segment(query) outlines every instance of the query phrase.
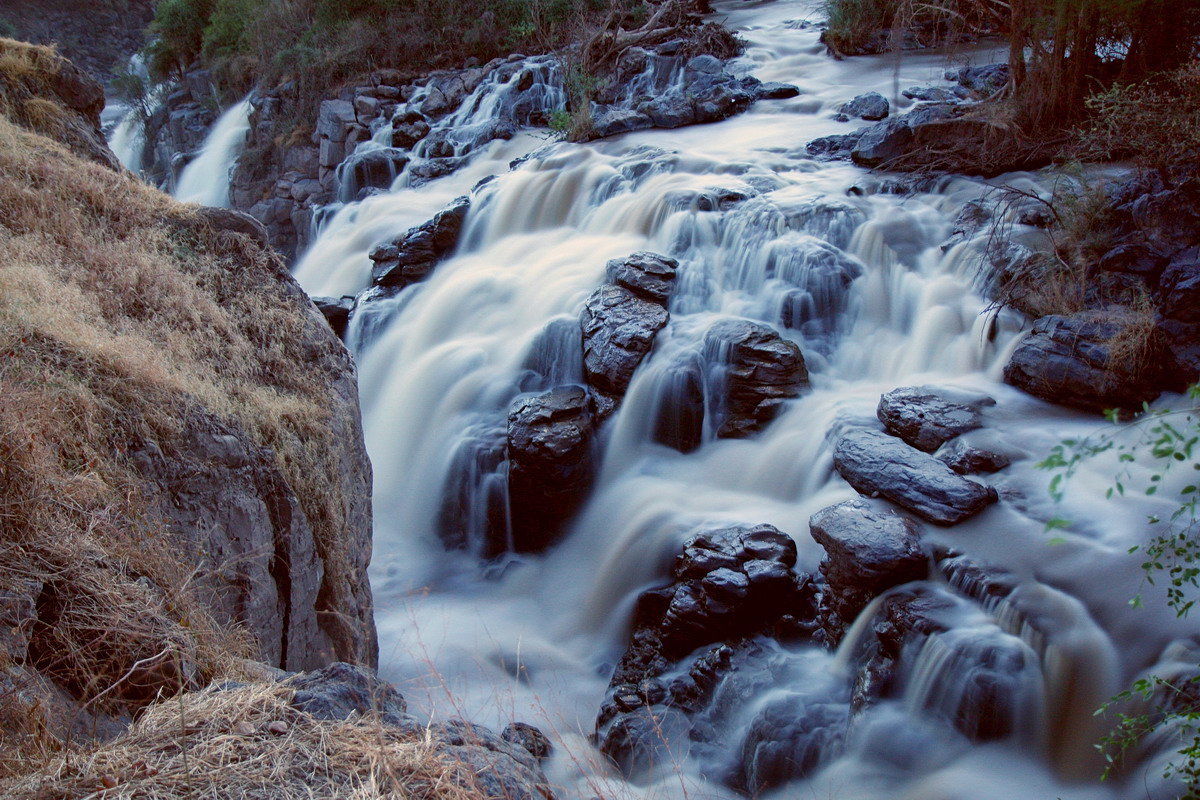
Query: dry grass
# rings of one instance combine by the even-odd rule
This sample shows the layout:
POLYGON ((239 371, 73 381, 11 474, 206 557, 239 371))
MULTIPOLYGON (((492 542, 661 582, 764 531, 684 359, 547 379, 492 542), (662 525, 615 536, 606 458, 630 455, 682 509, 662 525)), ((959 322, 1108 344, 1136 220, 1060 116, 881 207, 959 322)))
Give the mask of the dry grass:
POLYGON ((125 735, 93 753, 61 759, 54 773, 0 785, 0 791, 13 800, 42 800, 85 796, 99 800, 311 800, 315 798, 434 800, 478 800, 472 776, 463 765, 438 757, 432 738, 405 734, 371 717, 346 721, 319 721, 289 706, 292 690, 277 684, 255 684, 227 691, 211 689, 159 704, 146 712, 125 735))
POLYGON ((37 131, 53 136, 58 134, 66 113, 62 107, 48 98, 53 95, 51 77, 57 73, 61 59, 53 48, 0 38, 0 112, 37 131))
MULTIPOLYGON (((342 494, 340 453, 329 424, 335 411, 329 383, 346 358, 339 342, 324 334, 301 293, 286 291, 280 260, 242 236, 213 230, 191 209, 126 176, 76 157, 62 145, 35 133, 64 108, 32 94, 15 107, 12 85, 38 89, 52 51, 0 42, 1 111, 0 122, 0 592, 34 591, 38 606, 28 654, 12 666, 20 684, 33 673, 50 678, 88 712, 133 709, 228 672, 232 660, 255 651, 246 633, 217 624, 192 586, 196 565, 185 563, 183 548, 158 517, 152 491, 125 458, 129 448, 151 439, 168 452, 189 409, 203 409, 245 431, 259 444, 270 448, 310 522, 327 577, 325 603, 346 609, 352 569, 347 551, 349 499, 342 494)), ((41 706, 32 710, 0 673, 0 774, 29 768, 68 734, 76 721, 41 706)), ((343 660, 363 660, 364 654, 345 650, 343 660)))

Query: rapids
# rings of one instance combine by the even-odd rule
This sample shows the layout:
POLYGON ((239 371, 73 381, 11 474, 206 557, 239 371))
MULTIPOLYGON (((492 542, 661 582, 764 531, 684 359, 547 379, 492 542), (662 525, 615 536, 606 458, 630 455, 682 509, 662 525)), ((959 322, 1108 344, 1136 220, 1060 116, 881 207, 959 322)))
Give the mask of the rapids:
MULTIPOLYGON (((948 64, 998 60, 984 48, 832 61, 818 41, 819 8, 807 0, 722 1, 717 15, 750 43, 738 66, 763 80, 796 84, 798 98, 758 102, 745 114, 711 125, 634 133, 584 145, 550 142, 532 132, 480 145, 460 172, 417 186, 402 172, 390 191, 332 208, 295 274, 311 295, 354 294, 368 286, 371 246, 421 222, 480 182, 456 254, 425 280, 355 316, 348 339, 358 358, 367 443, 374 463, 376 535, 373 574, 382 674, 433 717, 461 716, 500 727, 514 718, 539 725, 556 744, 548 771, 562 797, 724 797, 734 795, 718 779, 767 720, 846 701, 845 673, 868 624, 869 608, 837 654, 765 643, 762 656, 733 674, 708 720, 727 746, 688 754, 685 742, 671 741, 671 758, 636 783, 625 782, 588 741, 638 593, 665 580, 670 560, 688 534, 703 525, 771 523, 796 538, 802 570, 813 572, 824 553, 808 534, 809 515, 856 494, 832 469, 829 435, 856 421, 872 419, 880 394, 898 386, 933 384, 989 394, 997 400, 985 433, 1024 457, 990 479, 1003 501, 953 529, 925 528, 924 538, 1010 572, 1018 588, 1001 603, 989 603, 951 575, 932 579, 952 600, 950 630, 911 649, 902 665, 903 697, 878 704, 853 720, 844 740, 807 742, 816 770, 778 790, 779 796, 928 800, 1163 797, 1157 764, 1101 785, 1095 744, 1107 726, 1091 712, 1190 630, 1167 610, 1127 549, 1147 536, 1146 515, 1164 509, 1154 500, 1099 502, 1118 465, 1105 455, 1083 465, 1060 508, 1046 494, 1047 475, 1033 465, 1064 437, 1095 431, 1098 421, 1036 400, 1000 382, 1000 371, 1020 334, 1022 319, 990 309, 978 290, 978 241, 941 249, 963 204, 989 191, 985 182, 949 176, 909 194, 890 194, 886 176, 806 157, 806 141, 853 128, 832 118, 837 106, 865 90, 899 97, 899 87, 937 84, 948 64), (445 493, 468 464, 478 491, 466 493, 467 543, 477 546, 495 496, 495 437, 515 396, 582 379, 562 345, 587 295, 604 280, 605 262, 641 249, 670 254, 682 265, 670 319, 603 434, 605 445, 597 485, 563 541, 541 556, 508 556, 485 564, 469 550, 446 550, 441 537, 445 493), (764 321, 801 346, 813 385, 758 436, 745 440, 703 439, 686 455, 655 441, 655 420, 670 412, 681 368, 706 361, 700 344, 708 327, 729 315, 764 321), (999 652, 1008 659, 1010 732, 975 745, 949 722, 970 705, 970 683, 983 656, 999 652), (1043 528, 1057 514, 1073 521, 1056 539, 1043 528), (1128 607, 1141 587, 1147 608, 1128 607)), ((456 118, 462 149, 493 104, 478 99, 456 118)), ((208 148, 185 172, 204 177, 214 198, 223 169, 207 161, 208 148)), ((228 145, 243 118, 235 108, 221 121, 228 145)), ((1038 191, 1039 175, 1004 177, 1005 182, 1038 191)))
POLYGON ((214 124, 196 157, 185 166, 178 179, 173 195, 177 200, 215 207, 228 207, 230 184, 233 167, 245 143, 250 126, 251 103, 248 97, 224 111, 214 124))

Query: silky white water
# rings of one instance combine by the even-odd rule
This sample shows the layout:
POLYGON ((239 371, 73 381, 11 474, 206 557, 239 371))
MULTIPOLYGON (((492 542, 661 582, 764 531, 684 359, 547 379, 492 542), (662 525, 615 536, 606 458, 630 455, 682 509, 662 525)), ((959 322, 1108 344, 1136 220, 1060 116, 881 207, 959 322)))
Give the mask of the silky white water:
POLYGON ((250 127, 251 102, 249 96, 222 113, 207 136, 198 154, 184 169, 180 175, 173 194, 177 200, 215 207, 228 207, 231 175, 237 158, 244 146, 250 127))
MULTIPOLYGON (((817 41, 815 7, 804 0, 746 3, 714 4, 750 44, 740 65, 761 79, 794 83, 802 93, 792 100, 763 101, 727 122, 672 131, 644 131, 585 145, 553 144, 529 134, 484 146, 460 172, 413 189, 401 178, 391 191, 341 208, 297 266, 296 275, 311 294, 353 294, 368 284, 371 247, 419 223, 490 174, 499 177, 476 190, 457 253, 423 281, 355 316, 349 340, 358 357, 366 440, 375 469, 376 532, 373 576, 383 675, 436 719, 459 715, 498 727, 516 718, 543 727, 558 748, 547 770, 561 796, 724 797, 733 793, 708 776, 714 764, 682 754, 637 785, 626 783, 587 743, 638 592, 662 583, 683 540, 700 525, 771 523, 796 538, 800 570, 815 571, 823 553, 807 533, 810 514, 856 494, 832 469, 830 437, 849 424, 872 419, 880 394, 899 386, 931 384, 989 394, 998 401, 978 433, 1022 457, 989 480, 1003 501, 954 529, 925 528, 925 538, 1012 573, 1020 588, 1002 604, 989 606, 956 586, 952 633, 928 639, 903 665, 904 696, 881 703, 853 721, 844 745, 810 775, 777 791, 780 797, 899 798, 1107 798, 1163 795, 1156 766, 1102 785, 1094 744, 1105 728, 1091 711, 1157 658, 1167 642, 1194 632, 1165 609, 1127 549, 1147 537, 1146 514, 1163 511, 1165 501, 1098 502, 1118 466, 1108 455, 1083 465, 1061 507, 1052 503, 1037 461, 1066 436, 1086 435, 1102 423, 1030 398, 1000 381, 1000 372, 1020 333, 1021 319, 991 312, 978 292, 973 246, 942 247, 963 204, 988 190, 981 182, 945 177, 933 189, 901 196, 877 191, 884 176, 807 159, 803 144, 818 136, 854 129, 831 118, 836 107, 860 92, 936 83, 953 55, 928 53, 833 62, 817 41), (603 433, 605 448, 597 484, 563 540, 546 554, 483 563, 467 551, 447 551, 438 535, 444 492, 459 450, 503 425, 509 404, 534 380, 527 368, 547 326, 573 324, 587 295, 604 281, 604 262, 639 250, 670 254, 682 264, 670 319, 603 433), (680 365, 694 357, 707 326, 730 315, 766 322, 801 346, 813 386, 752 440, 707 439, 687 455, 654 442, 653 425, 680 365), (963 669, 982 642, 1010 655, 1014 735, 974 745, 947 723, 966 698, 963 669), (791 330, 781 326, 786 305, 822 310, 791 330), (815 278, 829 267, 853 277, 841 294, 815 278), (1043 529, 1056 515, 1073 520, 1055 539, 1043 529), (1127 602, 1141 588, 1148 607, 1132 611, 1127 602), (511 171, 508 161, 536 150, 511 171)), ((759 710, 782 702, 803 704, 837 696, 850 654, 780 648, 746 674, 758 676, 712 717, 732 748, 759 710)), ((1038 177, 1015 175, 1007 180, 1034 189, 1038 177)), ((572 380, 569 364, 550 383, 572 380)))

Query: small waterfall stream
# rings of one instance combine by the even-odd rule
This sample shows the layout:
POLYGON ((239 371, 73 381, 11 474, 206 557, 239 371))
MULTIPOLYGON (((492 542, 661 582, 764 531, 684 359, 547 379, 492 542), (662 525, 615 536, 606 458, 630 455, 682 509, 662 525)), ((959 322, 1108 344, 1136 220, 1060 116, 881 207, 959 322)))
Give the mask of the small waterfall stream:
POLYGON ((196 157, 183 169, 173 195, 177 200, 215 207, 228 207, 231 174, 236 160, 244 145, 250 126, 251 103, 248 97, 226 110, 217 120, 196 157))
MULTIPOLYGON (((474 133, 501 84, 484 86, 452 122, 447 141, 470 161, 450 176, 417 184, 402 170, 389 190, 335 208, 295 273, 311 295, 355 294, 369 283, 371 247, 426 220, 457 195, 474 198, 456 253, 424 280, 355 314, 348 339, 358 358, 367 441, 375 469, 376 536, 373 575, 383 674, 437 718, 458 715, 500 726, 515 717, 541 726, 557 744, 549 770, 562 797, 735 797, 721 776, 741 768, 741 786, 773 786, 780 758, 809 766, 777 796, 869 798, 1110 798, 1157 795, 1149 773, 1102 785, 1093 744, 1106 728, 1091 712, 1189 628, 1162 608, 1128 609, 1142 576, 1129 546, 1142 540, 1153 501, 1098 507, 1081 492, 1054 508, 1035 464, 1061 438, 1094 430, 1096 420, 1037 401, 1000 382, 1000 372, 1020 333, 1021 319, 991 310, 976 289, 977 242, 942 248, 963 205, 989 190, 983 182, 952 177, 901 195, 856 166, 808 159, 806 141, 850 129, 832 118, 835 107, 862 91, 937 83, 949 57, 939 52, 832 62, 818 42, 818 5, 804 0, 713 3, 750 44, 739 65, 760 79, 796 84, 798 98, 762 102, 723 123, 669 131, 644 131, 584 145, 552 143, 527 132, 484 143, 474 133), (807 532, 811 514, 856 494, 832 469, 831 434, 873 416, 881 392, 925 383, 994 396, 986 433, 1024 457, 990 479, 1004 501, 962 525, 924 530, 925 540, 1003 571, 1012 586, 998 600, 952 570, 926 583, 943 600, 946 630, 906 643, 900 671, 902 694, 856 713, 843 737, 820 733, 845 722, 850 689, 843 678, 867 638, 878 601, 867 609, 838 653, 767 642, 730 676, 704 720, 724 744, 707 750, 670 740, 671 761, 627 784, 588 741, 638 593, 665 580, 671 559, 691 532, 704 525, 770 523, 796 539, 800 570, 814 572, 824 553, 807 532), (502 470, 505 414, 520 395, 583 379, 571 342, 583 300, 605 280, 605 262, 645 249, 681 262, 670 318, 602 434, 603 454, 594 488, 562 540, 543 555, 482 560, 470 550, 505 513, 502 470), (718 439, 707 422, 687 447, 665 445, 681 392, 717 397, 721 354, 705 344, 708 331, 733 317, 770 325, 803 350, 812 386, 761 433, 749 439, 718 439), (1061 513, 1075 522, 1058 543, 1043 532, 1045 521, 1061 513)), ((1102 457, 1083 465, 1074 482, 1094 498, 1115 471, 1115 461, 1102 457)), ((228 147, 240 122, 231 110, 222 120, 228 147)), ((1038 176, 1014 175, 1005 180, 1036 189, 1038 176)), ((719 413, 706 399, 705 420, 719 413)))

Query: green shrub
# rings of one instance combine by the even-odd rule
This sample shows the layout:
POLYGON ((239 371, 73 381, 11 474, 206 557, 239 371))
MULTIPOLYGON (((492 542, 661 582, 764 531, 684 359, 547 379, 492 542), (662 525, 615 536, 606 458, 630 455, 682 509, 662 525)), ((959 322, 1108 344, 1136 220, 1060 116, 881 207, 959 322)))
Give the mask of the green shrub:
POLYGON ((1083 155, 1093 159, 1131 159, 1143 168, 1157 171, 1165 177, 1176 167, 1195 164, 1200 158, 1200 64, 1193 64, 1176 72, 1131 85, 1118 85, 1108 91, 1093 95, 1086 103, 1090 114, 1081 136, 1083 155))
POLYGON ((213 0, 160 0, 150 29, 156 40, 149 47, 149 67, 153 76, 162 79, 192 63, 201 53, 204 39, 204 30, 213 11, 213 0))

